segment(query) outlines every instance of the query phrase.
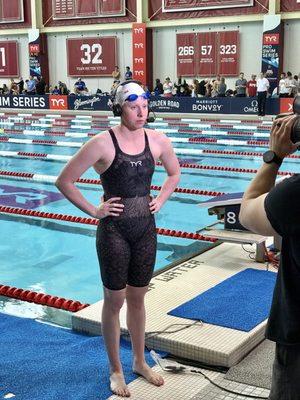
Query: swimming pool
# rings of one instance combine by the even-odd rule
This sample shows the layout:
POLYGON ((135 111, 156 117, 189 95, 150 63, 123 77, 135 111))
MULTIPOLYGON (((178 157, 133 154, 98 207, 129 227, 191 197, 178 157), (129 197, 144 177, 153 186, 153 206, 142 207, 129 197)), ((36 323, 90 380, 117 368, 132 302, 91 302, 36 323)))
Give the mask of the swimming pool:
MULTIPOLYGON (((12 215, 0 214, 2 239, 0 246, 2 259, 0 270, 2 284, 13 286, 77 300, 84 303, 94 303, 103 297, 99 269, 94 242, 96 229, 94 226, 78 224, 63 221, 38 219, 12 215)), ((60 195, 53 182, 65 163, 88 138, 87 134, 94 134, 116 123, 115 119, 93 117, 93 120, 75 117, 55 119, 43 116, 33 117, 20 115, 11 117, 3 116, 0 120, 0 128, 4 128, 4 132, 1 136, 0 169, 6 171, 33 173, 39 181, 29 180, 18 180, 2 176, 0 182, 0 204, 43 211, 80 216, 87 216, 60 195)), ((183 165, 180 187, 226 193, 243 191, 248 185, 253 173, 241 172, 241 169, 257 169, 261 162, 257 155, 241 154, 247 152, 263 153, 268 135, 268 125, 258 127, 253 124, 230 124, 226 121, 216 126, 211 122, 162 120, 155 123, 155 128, 164 131, 171 137, 178 156, 183 165), (209 169, 213 166, 225 167, 228 171, 209 169), (208 169, 191 168, 191 164, 196 164, 202 168, 208 165, 208 169), (209 142, 193 142, 197 137, 209 142), (250 145, 248 140, 257 141, 256 145, 250 145), (231 151, 239 154, 224 154, 224 151, 231 151)), ((156 217, 157 227, 190 232, 195 232, 216 221, 216 217, 208 215, 207 210, 197 207, 198 202, 207 200, 210 196, 182 193, 175 193, 156 217)), ((159 235, 157 257, 155 271, 210 247, 212 243, 174 237, 159 235)), ((95 204, 99 202, 103 193, 101 184, 81 184, 80 188, 89 201, 95 204)), ((286 159, 281 169, 282 171, 297 172, 299 159, 286 159)), ((161 166, 157 166, 153 179, 153 185, 162 185, 166 175, 161 166)), ((91 169, 84 174, 83 178, 98 179, 97 174, 91 169)))

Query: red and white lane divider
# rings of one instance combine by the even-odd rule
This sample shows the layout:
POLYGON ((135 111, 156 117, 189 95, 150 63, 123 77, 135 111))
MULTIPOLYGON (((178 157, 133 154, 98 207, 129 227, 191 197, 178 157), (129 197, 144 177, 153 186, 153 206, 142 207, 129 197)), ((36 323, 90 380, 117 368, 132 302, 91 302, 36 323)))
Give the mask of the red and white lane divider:
POLYGON ((25 152, 19 151, 21 152, 9 151, 0 151, 0 156, 5 157, 15 157, 28 158, 43 159, 59 161, 67 161, 73 156, 60 155, 41 153, 37 153, 25 152))
MULTIPOLYGON (((2 136, 4 137, 0 137, 0 142, 5 142, 17 144, 43 145, 49 146, 68 147, 80 148, 85 142, 80 142, 60 141, 48 140, 26 139, 20 139, 10 138, 6 136, 2 136)), ((177 154, 190 154, 190 149, 178 149, 174 148, 177 154)), ((249 143, 245 141, 234 142, 236 146, 239 145, 249 146, 249 143)), ((195 150, 194 154, 199 155, 206 155, 203 153, 208 153, 208 151, 199 150, 195 150)), ((243 155, 247 156, 248 154, 241 152, 232 152, 229 154, 243 155)), ((196 142, 199 144, 208 143, 205 141, 204 143, 202 140, 196 142)), ((211 153, 212 155, 213 153, 217 154, 217 150, 212 150, 211 153)), ((264 142, 263 141, 263 145, 266 146, 269 144, 264 142)), ((223 142, 215 142, 218 144, 224 144, 223 142)), ((218 154, 225 154, 224 152, 218 154)), ((229 144, 226 142, 225 144, 229 144)), ((210 143, 212 142, 207 142, 210 143)), ((216 143, 211 143, 214 144, 216 143)), ((255 154, 250 154, 253 155, 255 154)))
POLYGON ((89 306, 91 304, 82 304, 81 302, 50 295, 33 291, 9 286, 5 285, 0 285, 0 295, 3 296, 12 298, 33 303, 61 309, 72 312, 76 312, 81 310, 89 306))
POLYGON ((19 144, 41 145, 57 146, 68 147, 74 147, 79 148, 81 147, 83 143, 79 142, 61 141, 45 140, 25 139, 18 139, 6 137, 0 137, 0 142, 5 142, 19 144))
MULTIPOLYGON (((71 155, 62 155, 54 154, 40 153, 30 152, 18 151, 20 152, 15 151, 3 150, 4 151, 0 151, 0 157, 25 158, 43 159, 48 160, 65 162, 69 161, 72 157, 71 155)), ((192 155, 199 156, 204 155, 203 150, 194 149, 174 148, 175 155, 176 154, 181 155, 185 155, 189 156, 192 155)))
MULTIPOLYGON (((53 183, 57 180, 57 176, 50 175, 36 174, 24 172, 6 171, 0 170, 0 178, 10 177, 15 179, 22 180, 40 182, 49 183, 53 183)), ((213 196, 217 196, 224 195, 224 192, 210 191, 199 189, 182 188, 178 187, 175 189, 175 193, 180 193, 196 195, 213 196)), ((80 178, 76 182, 81 184, 102 185, 101 181, 100 179, 80 178)), ((162 186, 156 185, 151 185, 151 190, 160 191, 162 186)))
MULTIPOLYGON (((18 152, 6 151, 0 151, 0 156, 16 157, 25 158, 33 158, 37 159, 61 161, 67 161, 73 156, 60 155, 40 153, 18 152)), ((188 168, 205 170, 224 171, 234 172, 241 173, 257 173, 258 169, 236 168, 232 167, 203 165, 186 163, 180 163, 181 168, 188 168)), ((278 174, 283 176, 288 175, 294 175, 294 172, 289 172, 279 171, 278 174)), ((180 154, 201 154, 199 149, 194 152, 184 153, 183 152, 180 154)), ((163 166, 159 161, 155 164, 158 166, 163 166)), ((176 152, 177 148, 173 150, 176 152)), ((183 151, 184 149, 177 149, 183 151)))
MULTIPOLYGON (((0 206, 0 213, 7 214, 17 215, 21 215, 26 217, 30 217, 63 221, 74 223, 78 223, 88 225, 92 225, 97 226, 102 221, 96 218, 82 217, 62 214, 47 212, 33 210, 4 206, 0 206)), ((156 232, 160 235, 190 239, 204 241, 215 243, 218 239, 207 236, 204 236, 197 233, 181 231, 162 228, 156 228, 156 232)))
POLYGON ((236 131, 228 130, 230 131, 210 130, 205 131, 201 130, 195 130, 185 129, 179 128, 177 132, 177 133, 182 134, 196 135, 207 136, 224 136, 228 135, 235 136, 247 136, 263 138, 269 138, 270 134, 269 133, 259 132, 253 133, 255 132, 240 131, 236 131))
MULTIPOLYGON (((5 129, 4 132, 6 134, 12 134, 34 136, 51 136, 72 137, 77 138, 92 137, 96 135, 92 133, 85 134, 87 133, 56 131, 58 132, 40 131, 26 130, 22 131, 18 130, 5 129)), ((251 140, 247 141, 243 140, 224 139, 208 138, 202 137, 195 139, 197 143, 208 143, 212 145, 219 145, 242 146, 248 146, 250 145, 266 147, 269 142, 264 140, 258 141, 251 140)), ((41 139, 38 144, 44 144, 41 139)), ((193 154, 198 154, 196 149, 196 153, 193 152, 193 154)), ((6 139, 0 139, 1 140, 6 141, 6 139)), ((64 142, 61 142, 62 147, 64 142)), ((190 141, 193 142, 193 140, 190 141)))
MULTIPOLYGON (((208 154, 227 155, 233 155, 242 156, 249 157, 247 156, 254 157, 262 157, 263 153, 261 152, 251 152, 235 151, 231 151, 215 150, 211 150, 205 149, 204 148, 203 153, 208 154)), ((300 156, 298 155, 292 154, 288 156, 285 158, 296 159, 300 159, 300 156)))
POLYGON ((60 131, 53 132, 41 130, 24 130, 24 131, 12 129, 4 129, 4 134, 13 134, 29 136, 61 136, 79 138, 88 137, 92 137, 96 135, 97 134, 89 133, 76 132, 60 131))
MULTIPOLYGON (((174 123, 177 121, 197 123, 202 122, 216 122, 222 124, 240 124, 244 123, 251 124, 272 125, 273 121, 272 120, 250 119, 245 119, 241 120, 235 119, 222 119, 215 116, 211 117, 197 118, 187 118, 177 117, 165 117, 155 119, 158 121, 170 121, 174 123)), ((121 118, 108 115, 89 115, 59 114, 31 113, 18 113, 13 111, 11 112, 0 113, 0 116, 20 116, 28 118, 32 117, 36 119, 38 117, 55 118, 70 119, 74 119, 74 115, 78 119, 83 119, 94 120, 98 119, 105 120, 118 120, 121 118)))
MULTIPOLYGON (((18 144, 43 145, 55 146, 70 147, 79 148, 84 144, 80 142, 54 141, 27 139, 17 139, 5 137, 0 137, 0 142, 6 142, 18 144)), ((220 150, 206 149, 201 150, 197 150, 197 155, 223 155, 245 157, 261 157, 263 153, 259 152, 255 152, 233 151, 220 150)), ((300 159, 299 155, 291 154, 285 158, 294 159, 300 159)), ((269 143, 260 143, 259 141, 259 145, 267 146, 269 143)), ((176 149, 178 153, 185 149, 176 149)))
MULTIPOLYGON (((187 168, 205 170, 224 171, 242 173, 256 173, 259 171, 256 169, 240 168, 221 166, 217 166, 203 165, 187 163, 180 163, 180 167, 183 168, 187 168)), ((294 172, 292 172, 278 171, 277 175, 285 176, 289 175, 290 176, 294 175, 294 172)), ((162 167, 162 163, 158 162, 155 164, 162 167)))
MULTIPOLYGON (((172 143, 188 143, 201 144, 203 138, 197 137, 187 138, 183 138, 169 137, 172 143)), ((217 139, 219 143, 228 144, 230 145, 235 142, 235 143, 239 143, 241 142, 240 140, 236 139, 217 139)), ((208 137, 211 135, 207 135, 208 137)), ((245 142, 246 141, 241 141, 243 142, 245 142)))
MULTIPOLYGON (((250 125, 241 125, 243 124, 235 125, 225 125, 217 124, 219 125, 213 124, 220 128, 225 128, 229 126, 229 129, 236 130, 255 131, 260 129, 269 133, 270 129, 268 127, 255 125, 256 126, 250 125)), ((161 128, 162 131, 166 133, 176 133, 178 130, 174 128, 175 126, 182 126, 181 123, 177 124, 173 122, 155 122, 147 124, 151 127, 157 128, 161 128), (168 128, 172 126, 173 128, 168 128)), ((193 129, 197 128, 197 130, 201 129, 202 131, 206 131, 209 133, 213 125, 208 123, 189 123, 183 125, 193 129)), ((120 121, 110 120, 109 123, 112 126, 118 125, 120 121)), ((226 132, 222 133, 226 135, 226 132)))

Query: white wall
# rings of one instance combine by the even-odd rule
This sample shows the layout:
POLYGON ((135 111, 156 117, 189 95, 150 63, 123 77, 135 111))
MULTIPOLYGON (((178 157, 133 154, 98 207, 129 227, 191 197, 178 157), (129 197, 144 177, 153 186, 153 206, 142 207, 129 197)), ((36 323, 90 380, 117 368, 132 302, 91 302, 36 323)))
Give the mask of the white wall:
MULTIPOLYGON (((116 36, 118 49, 118 64, 123 75, 127 65, 132 66, 132 50, 131 31, 127 30, 123 32, 108 31, 103 33, 95 32, 56 33, 48 34, 48 42, 49 64, 50 84, 55 85, 60 80, 66 83, 71 90, 76 79, 67 76, 66 38, 77 38, 82 35, 86 37, 103 36, 116 36)), ((173 81, 177 79, 176 68, 176 33, 191 32, 201 32, 210 30, 208 25, 196 27, 178 27, 158 28, 153 30, 153 79, 159 78, 163 81, 168 75, 173 81)), ((245 72, 245 76, 248 80, 252 73, 259 73, 261 66, 261 45, 263 26, 262 22, 253 22, 249 23, 218 25, 211 26, 211 31, 232 30, 238 29, 240 33, 240 47, 241 51, 240 64, 240 71, 245 72)), ((300 20, 292 20, 285 23, 285 37, 283 71, 289 70, 294 74, 300 73, 300 20)), ((0 41, 15 40, 19 41, 19 52, 20 74, 26 80, 29 75, 28 46, 28 37, 24 35, 4 37, 0 36, 0 41)), ((99 88, 103 91, 109 91, 112 83, 112 78, 101 77, 97 78, 88 77, 84 79, 88 87, 94 92, 99 88)), ((236 77, 226 79, 228 87, 234 87, 236 77)), ((1 78, 0 86, 8 82, 10 78, 1 78)))
MULTIPOLYGON (((78 38, 82 36, 87 37, 94 37, 99 36, 103 37, 108 36, 117 36, 117 55, 118 53, 117 63, 121 72, 121 78, 123 78, 126 66, 132 67, 131 43, 131 31, 118 32, 111 31, 100 34, 96 32, 88 32, 84 33, 82 32, 70 33, 48 34, 49 73, 50 79, 50 84, 56 85, 59 80, 66 83, 68 88, 72 90, 77 77, 69 77, 67 74, 67 64, 66 43, 66 39, 71 38, 78 38)), ((94 93, 98 87, 103 91, 110 91, 113 81, 112 77, 82 77, 89 89, 94 93)))
MULTIPOLYGON (((19 54, 19 67, 20 75, 24 78, 24 82, 29 76, 29 68, 28 47, 28 37, 27 35, 19 36, 11 36, 11 35, 7 37, 0 36, 0 42, 9 41, 16 41, 18 42, 19 54)), ((9 86, 10 78, 0 78, 0 86, 2 87, 3 83, 5 83, 9 86)))
POLYGON ((294 75, 300 73, 300 20, 292 20, 284 23, 284 46, 283 69, 284 72, 290 71, 294 75))
MULTIPOLYGON (((176 58, 176 33, 199 32, 233 30, 239 30, 240 34, 240 65, 239 70, 245 73, 246 79, 249 79, 252 73, 259 74, 261 67, 261 46, 263 27, 262 23, 258 22, 252 22, 239 25, 230 24, 222 25, 215 25, 209 28, 209 26, 189 27, 171 27, 158 30, 157 28, 153 33, 154 53, 154 78, 160 78, 162 82, 168 75, 173 82, 177 80, 176 67, 177 67, 176 58)), ((227 77, 226 81, 228 88, 233 88, 237 77, 227 77)), ((193 78, 188 78, 186 82, 191 82, 193 78)))

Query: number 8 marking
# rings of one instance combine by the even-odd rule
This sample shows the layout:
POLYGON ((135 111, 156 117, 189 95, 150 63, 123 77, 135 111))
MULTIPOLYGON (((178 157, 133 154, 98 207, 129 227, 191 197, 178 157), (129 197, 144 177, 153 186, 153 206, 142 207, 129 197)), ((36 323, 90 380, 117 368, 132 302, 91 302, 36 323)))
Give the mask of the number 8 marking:
POLYGON ((236 222, 236 215, 235 213, 231 211, 232 212, 228 212, 227 215, 227 222, 230 224, 235 224, 236 222))

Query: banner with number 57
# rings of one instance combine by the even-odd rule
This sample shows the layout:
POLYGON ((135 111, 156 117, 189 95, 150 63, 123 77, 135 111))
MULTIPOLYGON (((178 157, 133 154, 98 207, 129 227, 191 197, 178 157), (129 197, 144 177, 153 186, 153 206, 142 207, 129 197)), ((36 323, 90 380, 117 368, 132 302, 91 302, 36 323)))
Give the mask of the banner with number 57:
POLYGON ((116 60, 117 58, 117 44, 116 37, 98 37, 92 38, 83 38, 67 39, 67 51, 68 73, 69 76, 111 76, 112 72, 117 64, 116 60))
POLYGON ((197 34, 197 47, 199 50, 199 60, 197 63, 197 75, 202 77, 211 76, 217 74, 216 51, 216 44, 217 32, 202 32, 197 34))
POLYGON ((223 76, 234 76, 238 74, 239 64, 239 31, 224 31, 220 32, 209 32, 191 33, 177 34, 177 76, 200 76, 198 77, 212 76, 219 74, 223 76))

